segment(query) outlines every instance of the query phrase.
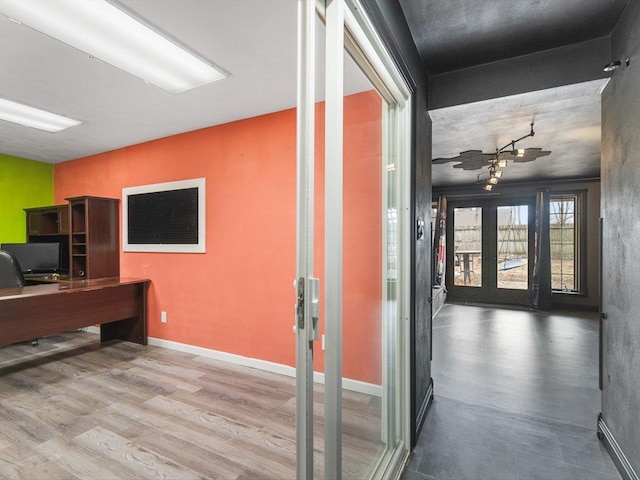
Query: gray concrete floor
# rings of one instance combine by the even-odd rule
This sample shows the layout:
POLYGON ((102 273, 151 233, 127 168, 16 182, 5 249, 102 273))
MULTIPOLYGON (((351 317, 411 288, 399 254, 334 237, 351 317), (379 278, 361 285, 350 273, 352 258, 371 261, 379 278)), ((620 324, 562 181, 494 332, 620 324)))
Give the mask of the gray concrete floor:
POLYGON ((596 435, 597 414, 600 409, 600 391, 598 387, 598 322, 596 313, 548 313, 447 304, 441 310, 433 323, 433 371, 435 399, 402 480, 451 479, 552 479, 620 479, 619 473, 596 435))

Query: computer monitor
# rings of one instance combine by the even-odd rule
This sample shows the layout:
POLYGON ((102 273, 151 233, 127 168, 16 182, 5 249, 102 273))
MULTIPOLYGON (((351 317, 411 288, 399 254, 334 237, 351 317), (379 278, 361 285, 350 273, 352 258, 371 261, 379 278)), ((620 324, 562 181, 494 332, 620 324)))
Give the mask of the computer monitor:
POLYGON ((48 242, 46 243, 4 243, 0 245, 0 249, 10 252, 16 257, 24 274, 33 274, 56 273, 60 272, 61 254, 61 243, 57 242, 48 242))

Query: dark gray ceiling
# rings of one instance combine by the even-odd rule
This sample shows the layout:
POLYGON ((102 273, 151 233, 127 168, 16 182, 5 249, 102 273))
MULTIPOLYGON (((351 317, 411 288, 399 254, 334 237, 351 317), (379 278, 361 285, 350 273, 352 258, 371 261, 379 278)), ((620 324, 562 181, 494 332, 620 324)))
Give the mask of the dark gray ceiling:
POLYGON ((399 0, 428 74, 438 74, 586 41, 610 34, 630 0, 399 0))
MULTIPOLYGON (((428 75, 448 82, 453 78, 484 85, 475 75, 481 68, 519 57, 522 79, 529 67, 531 73, 539 74, 539 65, 528 64, 526 55, 590 41, 610 35, 630 0, 399 0, 428 75)), ((510 162, 500 183, 575 179, 600 176, 600 93, 606 85, 606 78, 572 85, 568 83, 552 88, 537 86, 536 91, 497 98, 488 96, 471 103, 430 110, 433 126, 433 158, 451 158, 471 149, 491 153, 511 140, 527 133, 531 120, 536 122, 536 136, 522 142, 522 147, 550 150, 551 154, 533 162, 523 163, 510 162)), ((433 187, 472 186, 487 179, 488 169, 468 171, 453 167, 453 163, 436 162, 431 170, 433 187)), ((498 76, 492 80, 503 81, 498 76)), ((590 64, 596 57, 587 60, 590 64)))

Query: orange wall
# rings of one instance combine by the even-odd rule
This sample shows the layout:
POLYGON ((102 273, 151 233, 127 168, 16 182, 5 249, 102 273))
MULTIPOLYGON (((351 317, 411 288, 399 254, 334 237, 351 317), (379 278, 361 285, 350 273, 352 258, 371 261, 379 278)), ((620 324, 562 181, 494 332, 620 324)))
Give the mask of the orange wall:
MULTIPOLYGON (((295 337, 292 331, 295 294, 291 284, 295 274, 295 109, 279 112, 165 138, 55 165, 54 170, 54 203, 62 203, 66 197, 89 195, 121 198, 121 188, 200 177, 206 177, 207 254, 120 253, 121 276, 150 278, 148 328, 149 336, 289 365, 295 365, 295 337), (167 324, 160 323, 160 311, 167 311, 167 324)), ((379 98, 373 91, 345 98, 345 254, 344 275, 345 297, 345 376, 373 383, 380 383, 379 309, 381 290, 379 237, 381 225, 380 188, 380 157, 381 107, 379 98)), ((318 223, 317 249, 322 249, 322 225, 318 223)), ((321 194, 316 201, 316 212, 323 213, 321 194)), ((318 344, 316 358, 321 370, 323 361, 318 344)), ((317 169, 319 178, 323 167, 320 159, 317 169)), ((315 261, 320 268, 322 259, 319 255, 315 261)), ((320 126, 316 139, 323 139, 320 126)))

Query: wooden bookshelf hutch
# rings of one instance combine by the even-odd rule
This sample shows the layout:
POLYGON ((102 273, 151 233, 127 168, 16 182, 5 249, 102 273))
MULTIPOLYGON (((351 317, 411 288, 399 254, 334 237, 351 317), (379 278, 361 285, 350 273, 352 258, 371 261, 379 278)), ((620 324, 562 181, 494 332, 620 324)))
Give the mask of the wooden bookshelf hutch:
POLYGON ((72 279, 88 279, 119 276, 119 199, 88 196, 66 198, 69 204, 25 209, 26 214, 27 242, 62 242, 63 253, 62 266, 72 279))

